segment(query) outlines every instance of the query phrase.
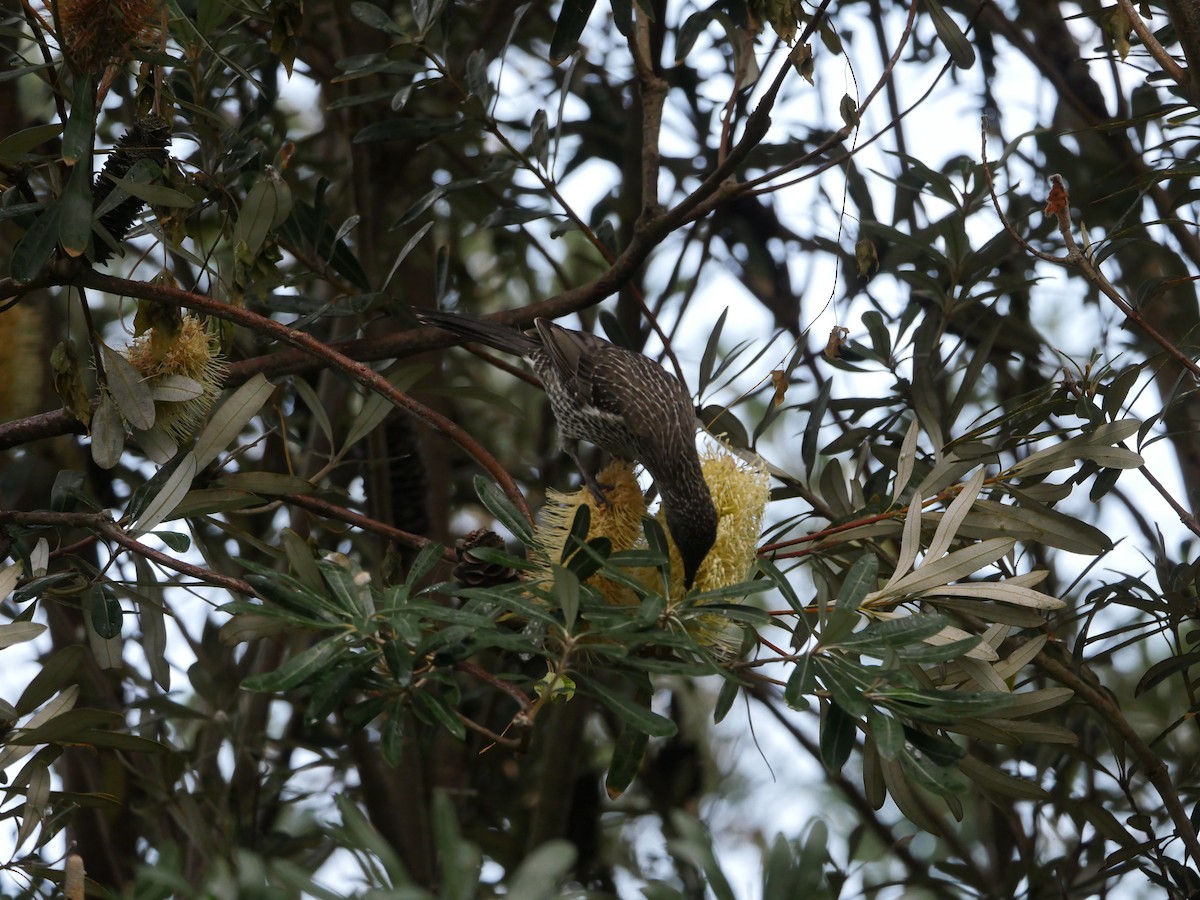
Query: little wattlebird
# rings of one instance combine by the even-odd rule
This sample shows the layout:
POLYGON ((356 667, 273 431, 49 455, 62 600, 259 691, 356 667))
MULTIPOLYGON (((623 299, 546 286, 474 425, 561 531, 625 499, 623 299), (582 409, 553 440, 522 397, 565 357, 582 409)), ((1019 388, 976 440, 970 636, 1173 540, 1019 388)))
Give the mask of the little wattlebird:
POLYGON ((703 476, 695 441, 696 417, 691 398, 678 380, 654 361, 589 333, 567 329, 541 318, 535 320, 535 331, 527 334, 509 327, 441 311, 418 311, 420 321, 490 347, 525 357, 542 381, 559 428, 562 447, 578 465, 587 485, 601 502, 606 502, 602 488, 578 459, 578 441, 587 441, 619 457, 640 462, 654 479, 665 506, 667 526, 683 560, 685 589, 690 589, 698 569, 716 539, 718 516, 703 476))

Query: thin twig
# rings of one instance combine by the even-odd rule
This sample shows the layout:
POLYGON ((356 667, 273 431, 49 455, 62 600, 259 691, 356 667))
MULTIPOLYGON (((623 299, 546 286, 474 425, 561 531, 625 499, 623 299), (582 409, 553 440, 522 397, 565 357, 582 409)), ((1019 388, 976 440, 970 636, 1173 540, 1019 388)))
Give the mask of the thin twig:
POLYGON ((1200 366, 1146 320, 1120 293, 1104 275, 1094 261, 1090 252, 1080 248, 1073 237, 1068 198, 1064 195, 1062 202, 1056 204, 1048 213, 1054 215, 1067 251, 1066 255, 1060 256, 1037 250, 1017 231, 1002 211, 987 158, 987 118, 983 117, 981 129, 982 166, 993 206, 1005 230, 1027 252, 1039 259, 1063 267, 1076 268, 1085 279, 1113 302, 1122 313, 1173 359, 1200 380, 1200 366))
POLYGON ((1157 40, 1130 0, 1118 0, 1118 5, 1128 20, 1133 30, 1151 56, 1169 76, 1183 89, 1189 89, 1189 77, 1187 71, 1180 66, 1157 40))
POLYGON ((78 283, 116 294, 175 304, 239 324, 265 336, 294 347, 326 362, 369 389, 383 395, 396 406, 452 440, 476 460, 501 486, 509 498, 528 518, 533 519, 523 496, 510 475, 496 459, 460 426, 397 389, 376 371, 339 353, 316 338, 243 308, 169 286, 128 280, 88 270, 77 279, 78 283))

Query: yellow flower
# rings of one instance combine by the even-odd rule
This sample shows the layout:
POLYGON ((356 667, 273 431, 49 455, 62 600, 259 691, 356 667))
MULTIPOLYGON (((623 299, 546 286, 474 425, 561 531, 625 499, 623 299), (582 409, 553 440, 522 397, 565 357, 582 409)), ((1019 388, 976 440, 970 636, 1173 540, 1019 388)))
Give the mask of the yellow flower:
MULTIPOLYGON (((751 575, 769 494, 769 477, 764 466, 744 462, 718 446, 708 446, 701 455, 701 467, 718 513, 717 538, 695 577, 696 592, 712 591, 742 582, 751 575)), ((597 480, 609 485, 607 506, 600 506, 587 488, 567 495, 551 491, 537 521, 536 536, 539 549, 530 557, 540 566, 534 580, 551 581, 551 564, 558 562, 579 506, 588 505, 591 516, 588 538, 608 537, 615 551, 647 546, 642 521, 647 506, 630 463, 616 460, 600 473, 597 480)), ((740 642, 740 632, 729 632, 726 620, 718 614, 689 618, 687 627, 701 643, 733 654, 740 642)), ((672 577, 668 601, 668 613, 685 599, 682 561, 665 525, 665 512, 661 507, 655 515, 668 535, 672 577)), ((588 580, 613 605, 632 605, 640 602, 636 592, 597 573, 588 580)), ((662 591, 659 570, 646 568, 629 572, 651 591, 662 591)))
MULTIPOLYGON (((580 506, 587 506, 591 515, 587 540, 603 536, 611 541, 613 552, 631 549, 642 539, 642 518, 646 511, 645 498, 634 474, 632 464, 624 460, 614 460, 597 475, 597 480, 606 487, 606 505, 599 504, 588 487, 568 494, 549 489, 545 505, 538 514, 535 534, 539 548, 531 557, 542 569, 536 577, 540 580, 551 580, 551 565, 560 561, 573 522, 580 506)), ((617 584, 598 573, 588 580, 613 604, 634 604, 638 598, 628 588, 617 584)))
MULTIPOLYGON (((693 587, 698 592, 714 590, 741 582, 747 578, 756 559, 757 543, 761 533, 766 505, 769 498, 769 477, 765 468, 744 461, 710 445, 701 455, 701 467, 718 514, 718 530, 715 542, 698 570, 693 587)), ((682 595, 682 562, 673 541, 670 542, 672 565, 672 597, 682 595)), ((666 530, 664 509, 660 508, 656 517, 666 530)))
POLYGON ((174 328, 167 321, 160 321, 145 330, 135 338, 125 352, 129 362, 150 382, 170 376, 182 376, 198 384, 202 390, 199 396, 179 401, 157 400, 155 404, 155 427, 164 431, 178 444, 185 442, 206 416, 221 388, 226 372, 225 365, 219 354, 216 335, 208 331, 198 317, 187 315, 174 328))

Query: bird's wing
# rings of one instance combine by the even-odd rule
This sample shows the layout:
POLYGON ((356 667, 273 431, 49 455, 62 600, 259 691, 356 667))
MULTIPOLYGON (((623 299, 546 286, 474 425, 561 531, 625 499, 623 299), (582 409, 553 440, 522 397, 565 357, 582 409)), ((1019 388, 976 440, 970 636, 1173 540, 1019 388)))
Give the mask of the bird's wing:
POLYGON ((541 339, 543 348, 551 363, 564 381, 574 385, 576 394, 584 402, 590 402, 593 393, 595 348, 588 339, 597 340, 592 336, 556 325, 548 320, 539 318, 534 321, 541 339))

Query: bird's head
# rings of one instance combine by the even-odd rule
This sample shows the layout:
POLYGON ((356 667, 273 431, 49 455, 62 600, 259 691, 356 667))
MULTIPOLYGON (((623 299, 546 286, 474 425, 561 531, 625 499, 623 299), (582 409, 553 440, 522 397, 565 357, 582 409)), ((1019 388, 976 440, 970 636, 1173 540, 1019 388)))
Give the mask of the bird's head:
POLYGON ((706 489, 703 496, 681 498, 673 495, 666 504, 666 522, 672 538, 678 549, 683 563, 685 590, 690 590, 698 570, 716 540, 718 515, 706 489))

